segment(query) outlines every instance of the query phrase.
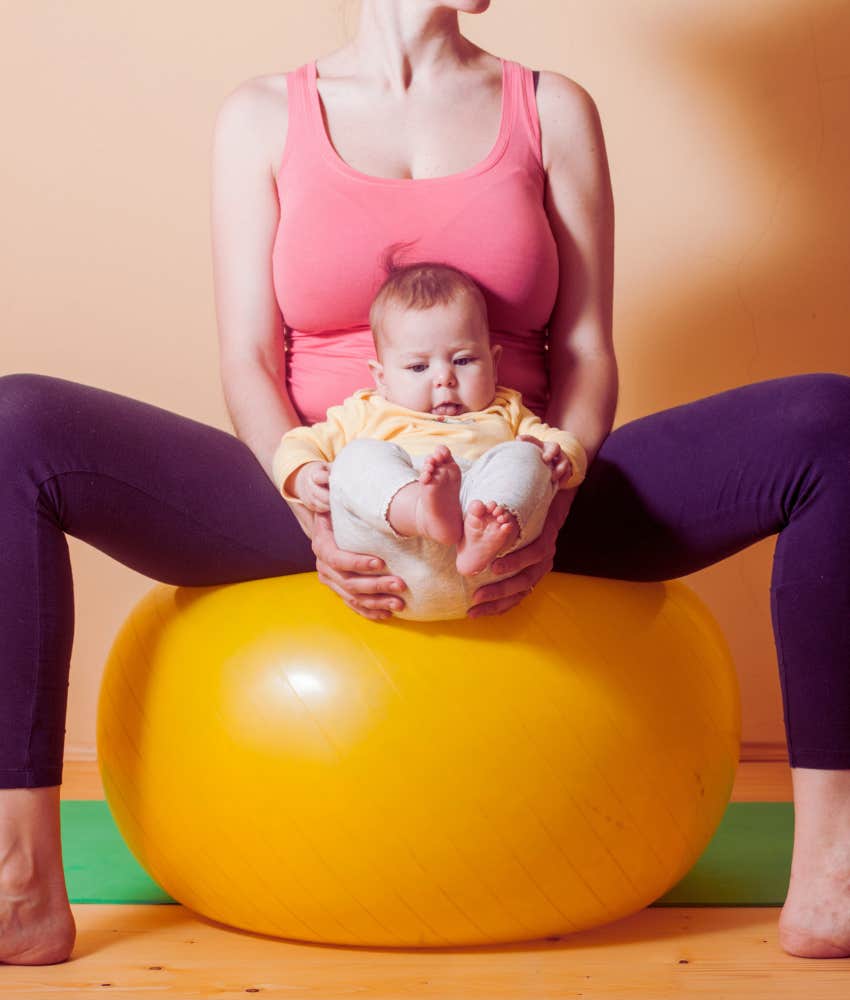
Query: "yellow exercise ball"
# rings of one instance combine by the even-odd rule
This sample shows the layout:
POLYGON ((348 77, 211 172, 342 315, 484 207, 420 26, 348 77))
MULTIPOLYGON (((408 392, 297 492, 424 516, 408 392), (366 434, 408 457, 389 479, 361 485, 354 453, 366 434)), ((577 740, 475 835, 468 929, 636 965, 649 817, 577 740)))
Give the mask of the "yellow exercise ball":
POLYGON ((312 573, 208 588, 155 587, 133 610, 117 636, 105 670, 98 709, 98 753, 105 794, 118 827, 142 867, 182 905, 224 924, 285 938, 350 945, 436 947, 530 940, 591 928, 636 913, 674 886, 699 859, 725 813, 740 752, 740 705, 737 678, 724 636, 703 603, 682 582, 638 583, 550 573, 523 603, 502 616, 448 622, 368 621, 353 612, 312 573))

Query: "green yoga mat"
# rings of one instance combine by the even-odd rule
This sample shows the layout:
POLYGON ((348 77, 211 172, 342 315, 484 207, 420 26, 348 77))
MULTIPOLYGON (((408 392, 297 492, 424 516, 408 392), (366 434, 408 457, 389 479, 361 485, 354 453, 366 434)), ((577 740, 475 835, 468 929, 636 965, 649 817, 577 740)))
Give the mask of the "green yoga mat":
MULTIPOLYGON (((711 842, 690 872, 652 906, 781 906, 784 902, 789 882, 793 835, 793 807, 791 802, 731 802, 711 842)), ((176 902, 147 876, 125 845, 113 821, 106 802, 68 800, 61 803, 64 865, 71 903, 167 904, 176 902)))

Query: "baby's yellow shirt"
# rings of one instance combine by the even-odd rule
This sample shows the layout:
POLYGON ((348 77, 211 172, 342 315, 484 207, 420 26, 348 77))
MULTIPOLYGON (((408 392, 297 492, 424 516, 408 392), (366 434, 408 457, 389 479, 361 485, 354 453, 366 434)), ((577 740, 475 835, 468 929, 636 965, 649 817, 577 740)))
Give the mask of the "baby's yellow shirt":
POLYGON ((515 439, 521 435, 532 435, 543 441, 556 441, 572 463, 572 474, 566 484, 567 489, 578 486, 586 476, 587 460, 584 448, 573 434, 547 425, 522 403, 521 393, 498 385, 493 401, 484 410, 467 412, 453 418, 409 409, 384 399, 375 389, 360 389, 345 399, 341 405, 329 407, 325 421, 309 426, 298 426, 284 434, 273 458, 273 476, 280 492, 290 502, 301 502, 282 489, 290 475, 305 463, 315 461, 332 462, 346 444, 357 438, 369 438, 394 442, 413 455, 429 454, 437 444, 445 444, 455 456, 473 461, 497 444, 515 439))

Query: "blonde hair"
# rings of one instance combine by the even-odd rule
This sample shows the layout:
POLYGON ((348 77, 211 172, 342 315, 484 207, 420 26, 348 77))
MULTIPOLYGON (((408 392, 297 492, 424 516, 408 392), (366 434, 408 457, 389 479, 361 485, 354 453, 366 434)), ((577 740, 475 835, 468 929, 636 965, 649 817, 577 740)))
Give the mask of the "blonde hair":
POLYGON ((426 261, 404 264, 398 262, 397 253, 404 244, 394 244, 385 251, 382 263, 383 269, 388 276, 377 292, 370 307, 369 320, 376 349, 380 347, 380 339, 386 332, 385 325, 387 314, 393 305, 405 309, 426 310, 436 305, 447 305, 465 294, 478 305, 483 327, 489 332, 486 300, 476 281, 465 271, 442 262, 426 261))

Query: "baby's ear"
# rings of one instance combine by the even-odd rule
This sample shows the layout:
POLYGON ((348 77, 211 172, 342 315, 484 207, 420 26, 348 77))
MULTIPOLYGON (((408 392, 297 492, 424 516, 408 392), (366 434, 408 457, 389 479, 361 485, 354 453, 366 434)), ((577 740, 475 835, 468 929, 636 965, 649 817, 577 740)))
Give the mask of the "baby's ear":
POLYGON ((383 392, 383 367, 379 361, 370 358, 367 362, 377 389, 383 392))
POLYGON ((495 372, 498 372, 499 361, 502 353, 502 346, 498 344, 491 346, 491 354, 493 362, 495 372))

